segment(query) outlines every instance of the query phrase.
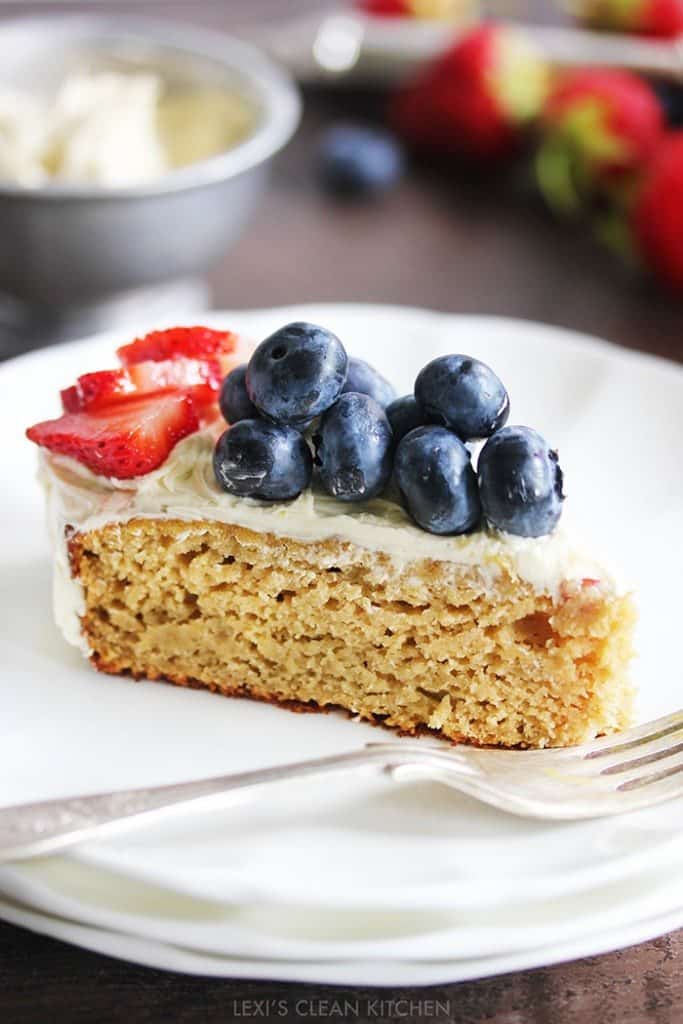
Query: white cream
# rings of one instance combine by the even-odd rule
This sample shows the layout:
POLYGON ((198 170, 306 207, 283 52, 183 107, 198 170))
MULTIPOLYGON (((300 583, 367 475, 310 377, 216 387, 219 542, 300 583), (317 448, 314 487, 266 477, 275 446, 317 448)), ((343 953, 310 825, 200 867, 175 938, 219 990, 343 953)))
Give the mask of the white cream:
POLYGON ((156 74, 100 72, 69 75, 52 97, 4 91, 0 93, 0 178, 28 186, 42 186, 51 180, 78 183, 92 183, 108 187, 132 185, 156 179, 170 168, 157 128, 157 111, 163 84, 156 74))
POLYGON ((70 574, 65 537, 66 528, 84 532, 139 517, 221 521, 310 543, 337 537, 362 548, 383 551, 401 568, 423 558, 451 562, 463 566, 475 566, 493 581, 503 568, 532 585, 537 591, 557 595, 564 580, 590 578, 614 585, 605 568, 587 556, 563 525, 547 537, 532 539, 481 531, 461 537, 439 537, 418 529, 399 504, 381 499, 357 506, 344 504, 311 489, 290 503, 270 503, 233 497, 218 488, 211 465, 215 436, 209 429, 191 436, 179 443, 161 468, 135 480, 118 480, 95 475, 75 460, 41 451, 41 477, 47 492, 49 517, 56 550, 54 598, 56 619, 68 641, 83 647, 80 622, 84 602, 79 583, 70 574))
POLYGON ((41 187, 57 181, 106 187, 126 187, 154 181, 172 169, 216 155, 248 135, 255 115, 249 103, 238 92, 210 86, 185 90, 169 88, 158 74, 147 72, 75 72, 66 77, 53 96, 0 88, 0 179, 28 187, 41 187))

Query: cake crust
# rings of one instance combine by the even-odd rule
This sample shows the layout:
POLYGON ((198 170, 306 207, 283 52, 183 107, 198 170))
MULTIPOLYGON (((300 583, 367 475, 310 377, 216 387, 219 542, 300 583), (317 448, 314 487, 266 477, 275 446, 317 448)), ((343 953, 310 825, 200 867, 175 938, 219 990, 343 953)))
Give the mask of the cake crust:
POLYGON ((425 731, 449 740, 484 745, 533 747, 569 745, 626 727, 630 720, 632 693, 627 677, 633 610, 630 599, 593 580, 567 581, 558 597, 542 593, 502 568, 494 579, 482 569, 424 559, 397 566, 388 555, 336 539, 307 543, 222 522, 136 518, 85 532, 66 534, 71 570, 84 589, 82 629, 91 651, 91 661, 101 671, 204 688, 230 696, 253 698, 300 711, 342 709, 357 717, 413 735, 425 731))

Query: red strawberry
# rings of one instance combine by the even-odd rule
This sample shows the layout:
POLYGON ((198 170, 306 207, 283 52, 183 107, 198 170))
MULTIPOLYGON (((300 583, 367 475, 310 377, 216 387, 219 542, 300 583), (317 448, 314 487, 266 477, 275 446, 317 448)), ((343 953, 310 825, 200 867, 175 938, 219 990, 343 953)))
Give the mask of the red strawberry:
POLYGON ((157 362, 148 361, 128 366, 127 371, 137 392, 141 394, 170 389, 184 390, 192 399, 202 422, 209 422, 219 416, 218 395, 223 378, 238 361, 232 356, 220 356, 215 360, 205 362, 180 357, 176 359, 157 362))
POLYGON ((574 0, 573 8, 579 20, 592 27, 612 31, 632 33, 663 38, 675 38, 683 33, 683 2, 679 0, 574 0))
POLYGON ((73 457, 97 474, 124 479, 141 476, 159 467, 179 440, 198 429, 199 423, 192 399, 181 392, 171 392, 119 403, 94 411, 63 414, 60 418, 39 423, 27 430, 28 439, 54 452, 73 457))
POLYGON ((683 130, 671 133, 664 139, 644 176, 631 216, 631 222, 636 243, 647 265, 667 283, 675 289, 683 290, 683 130))
POLYGON ((381 17, 410 17, 424 19, 446 19, 460 17, 471 13, 475 5, 473 0, 356 0, 356 6, 368 14, 381 17))
POLYGON ((238 342, 238 336, 231 332, 214 330, 206 327, 197 326, 193 327, 177 327, 153 332, 118 349, 117 354, 123 364, 127 366, 146 361, 160 361, 185 357, 194 359, 207 360, 234 352, 238 342))
POLYGON ((629 71, 604 69, 584 69, 564 75, 549 96, 542 119, 543 141, 539 149, 536 165, 538 182, 549 205, 563 213, 577 212, 594 198, 629 188, 636 174, 652 156, 663 134, 664 122, 660 103, 650 85, 629 71))
POLYGON ((219 413, 217 404, 218 394, 223 378, 236 361, 232 358, 228 359, 228 369, 223 369, 221 361, 227 357, 220 356, 218 361, 204 362, 197 360, 181 358, 157 362, 147 361, 127 367, 134 388, 140 393, 149 393, 159 390, 172 389, 185 390, 191 397, 202 420, 213 420, 219 413))
POLYGON ((128 397, 135 392, 135 388, 126 370, 117 369, 89 373, 81 376, 77 380, 76 384, 60 392, 63 409, 68 412, 76 412, 99 407, 128 397))
POLYGON ((63 412, 77 412, 82 409, 81 400, 77 385, 72 385, 67 388, 60 390, 60 395, 63 412))
POLYGON ((397 94, 393 101, 392 119, 399 134, 415 146, 482 159, 505 157, 517 148, 523 130, 539 113, 547 94, 548 69, 522 31, 488 22, 470 32, 397 94))
POLYGON ((61 391, 62 404, 65 411, 74 412, 100 408, 109 404, 155 392, 173 390, 186 390, 201 403, 214 400, 223 377, 215 371, 214 363, 204 363, 193 359, 179 358, 157 362, 148 361, 132 365, 122 369, 101 371, 81 375, 74 386, 61 391))
POLYGON ((357 7, 370 15, 384 17, 401 17, 410 16, 411 12, 409 2, 409 0, 357 0, 357 7))

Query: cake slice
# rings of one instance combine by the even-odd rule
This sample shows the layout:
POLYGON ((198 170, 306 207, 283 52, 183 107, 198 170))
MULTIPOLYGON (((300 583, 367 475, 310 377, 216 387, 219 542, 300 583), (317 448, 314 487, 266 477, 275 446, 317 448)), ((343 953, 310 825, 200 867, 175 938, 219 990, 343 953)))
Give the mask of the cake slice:
MULTIPOLYGON (((604 568, 583 553, 560 522, 561 479, 556 461, 533 450, 537 486, 518 510, 504 472, 527 488, 528 445, 540 435, 505 426, 508 394, 478 361, 461 356, 422 372, 415 387, 418 400, 394 402, 386 413, 372 395, 343 391, 347 383, 373 392, 373 377, 318 335, 323 347, 296 341, 314 337, 309 324, 264 342, 224 392, 223 411, 235 417, 235 381, 242 382, 241 411, 257 413, 230 427, 211 419, 168 441, 168 452, 155 469, 124 478, 97 472, 55 427, 31 428, 43 446, 41 462, 56 550, 55 605, 58 623, 100 671, 209 689, 308 710, 333 708, 410 733, 426 731, 449 740, 509 747, 562 746, 619 730, 630 723, 632 691, 628 680, 633 604, 604 568), (471 433, 491 437, 473 470, 461 439, 471 433), (488 398, 470 403, 472 379, 488 398), (544 472, 553 474, 552 492, 541 494, 544 472), (415 419, 438 419, 448 426, 415 425, 415 419), (316 467, 313 475, 309 437, 313 439, 316 467), (313 363, 317 385, 305 378, 313 363)), ((168 402, 169 390, 145 399, 168 402)))

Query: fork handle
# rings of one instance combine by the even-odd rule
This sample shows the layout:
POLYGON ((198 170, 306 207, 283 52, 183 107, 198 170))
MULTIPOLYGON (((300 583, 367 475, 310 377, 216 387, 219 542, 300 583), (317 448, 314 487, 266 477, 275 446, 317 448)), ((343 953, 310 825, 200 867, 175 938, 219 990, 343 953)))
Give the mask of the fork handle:
POLYGON ((409 745, 387 743, 371 745, 348 753, 183 783, 44 801, 0 808, 0 863, 24 859, 55 852, 86 840, 91 840, 141 822, 151 822, 189 805, 200 806, 220 805, 228 794, 238 790, 284 781, 370 766, 381 768, 430 759, 428 752, 409 745))

